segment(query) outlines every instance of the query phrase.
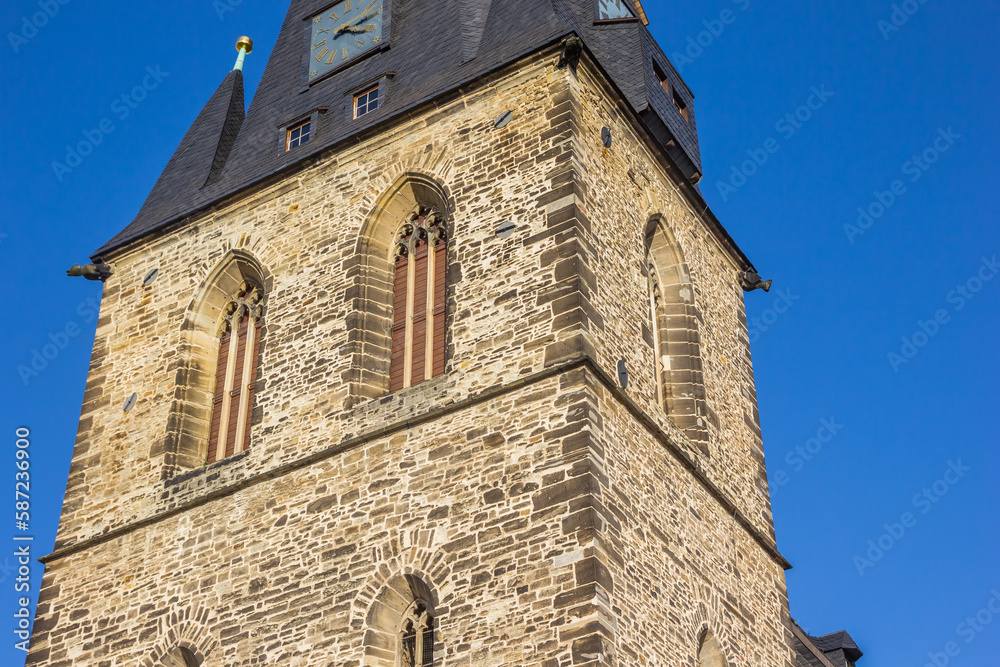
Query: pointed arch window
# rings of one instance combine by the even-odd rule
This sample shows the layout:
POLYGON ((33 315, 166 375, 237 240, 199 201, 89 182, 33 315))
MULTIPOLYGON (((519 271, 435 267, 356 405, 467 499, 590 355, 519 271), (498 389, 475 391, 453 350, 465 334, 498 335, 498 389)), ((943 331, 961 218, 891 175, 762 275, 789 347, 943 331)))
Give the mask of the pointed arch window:
POLYGON ((653 334, 653 346, 656 377, 657 399, 667 415, 704 453, 708 454, 707 443, 710 437, 709 424, 715 424, 707 404, 700 347, 699 313, 695 300, 695 292, 688 267, 672 234, 661 219, 653 218, 647 231, 647 256, 646 267, 649 295, 649 309, 653 334))
POLYGON ((729 667, 725 658, 722 646, 716 637, 710 632, 706 631, 701 643, 698 659, 698 667, 729 667))
POLYGON ((448 244, 444 217, 432 208, 420 207, 400 229, 395 245, 392 307, 393 311, 390 371, 390 392, 396 392, 425 380, 443 375, 445 371, 446 339, 446 287, 448 244))
POLYGON ((421 601, 416 601, 404 615, 399 635, 398 662, 398 667, 434 667, 434 620, 426 604, 421 601))
POLYGON ((199 667, 200 662, 191 651, 185 648, 175 648, 166 654, 159 664, 163 667, 199 667))
POLYGON ((663 301, 660 289, 659 280, 655 266, 652 262, 647 262, 647 271, 650 315, 652 327, 655 372, 656 376, 657 404, 661 406, 665 406, 664 382, 666 369, 664 367, 669 361, 669 357, 664 357, 661 342, 661 333, 664 323, 661 319, 663 301))
POLYGON ((249 449, 251 417, 258 376, 258 364, 264 327, 262 290, 257 286, 245 281, 224 307, 219 326, 218 352, 213 399, 211 427, 206 462, 213 463, 249 449))

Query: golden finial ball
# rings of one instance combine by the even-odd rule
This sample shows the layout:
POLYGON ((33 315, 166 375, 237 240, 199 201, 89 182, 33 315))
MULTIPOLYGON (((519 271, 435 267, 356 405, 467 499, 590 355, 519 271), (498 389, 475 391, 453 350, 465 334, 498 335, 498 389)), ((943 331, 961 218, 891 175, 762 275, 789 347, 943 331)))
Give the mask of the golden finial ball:
POLYGON ((239 38, 236 44, 236 50, 239 51, 245 49, 247 54, 252 53, 253 47, 253 40, 246 36, 244 36, 239 38))

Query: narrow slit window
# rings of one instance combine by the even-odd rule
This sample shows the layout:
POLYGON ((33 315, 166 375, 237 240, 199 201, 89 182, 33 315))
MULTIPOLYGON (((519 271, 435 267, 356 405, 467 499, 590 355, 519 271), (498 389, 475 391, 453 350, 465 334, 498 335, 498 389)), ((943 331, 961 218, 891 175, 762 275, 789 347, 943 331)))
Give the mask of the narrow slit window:
POLYGON ((680 113, 685 120, 689 122, 689 116, 686 103, 685 103, 676 90, 673 90, 673 100, 680 113))
POLYGON ((417 643, 417 635, 416 630, 411 623, 404 631, 401 640, 400 652, 401 656, 401 667, 416 667, 417 643))
POLYGON ((311 121, 307 121, 292 128, 287 131, 286 148, 287 152, 299 146, 309 142, 312 134, 311 121))
POLYGON ((375 86, 367 90, 354 96, 354 118, 357 119, 379 108, 380 104, 379 86, 375 86))
POLYGON ((669 79, 659 64, 654 61, 653 66, 655 74, 663 90, 670 96, 672 93, 671 87, 669 79))

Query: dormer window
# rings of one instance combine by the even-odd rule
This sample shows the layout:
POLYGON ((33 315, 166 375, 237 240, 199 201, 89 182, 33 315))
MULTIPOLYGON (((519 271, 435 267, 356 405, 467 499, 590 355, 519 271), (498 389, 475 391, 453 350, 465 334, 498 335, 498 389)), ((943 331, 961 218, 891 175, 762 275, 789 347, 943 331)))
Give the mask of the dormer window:
POLYGON ((597 20, 602 21, 622 20, 635 19, 637 16, 625 0, 597 0, 597 20))
POLYGON ((312 122, 310 120, 297 125, 287 130, 286 145, 286 151, 289 151, 310 141, 312 134, 312 122))
POLYGON ((379 108, 380 102, 379 86, 376 85, 354 96, 353 110, 353 118, 357 119, 379 108))

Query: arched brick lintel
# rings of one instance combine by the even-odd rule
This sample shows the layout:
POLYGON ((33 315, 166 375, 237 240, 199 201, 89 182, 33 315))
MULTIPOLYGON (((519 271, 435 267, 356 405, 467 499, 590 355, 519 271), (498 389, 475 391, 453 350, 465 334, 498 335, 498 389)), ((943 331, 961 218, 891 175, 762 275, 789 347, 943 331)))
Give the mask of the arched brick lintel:
POLYGON ((367 581, 355 596, 350 612, 350 625, 353 630, 363 629, 368 621, 368 616, 372 606, 382 593, 390 588, 392 582, 401 578, 410 578, 422 581, 433 594, 433 599, 426 600, 439 612, 446 609, 450 603, 453 593, 449 585, 451 570, 440 551, 432 546, 403 547, 397 538, 378 549, 377 556, 381 558, 379 567, 369 576, 367 581))
POLYGON ((152 649, 137 663, 139 667, 201 667, 208 664, 208 659, 219 644, 208 630, 209 614, 206 610, 195 611, 190 609, 184 609, 162 616, 158 621, 158 638, 152 649))
POLYGON ((691 663, 697 667, 727 667, 738 664, 730 658, 734 653, 734 644, 731 632, 734 627, 733 620, 720 600, 718 591, 704 583, 692 582, 689 591, 688 602, 683 614, 691 648, 691 663))
POLYGON ((707 626, 701 633, 699 642, 698 667, 728 667, 729 663, 726 659, 724 649, 716 636, 707 626))

